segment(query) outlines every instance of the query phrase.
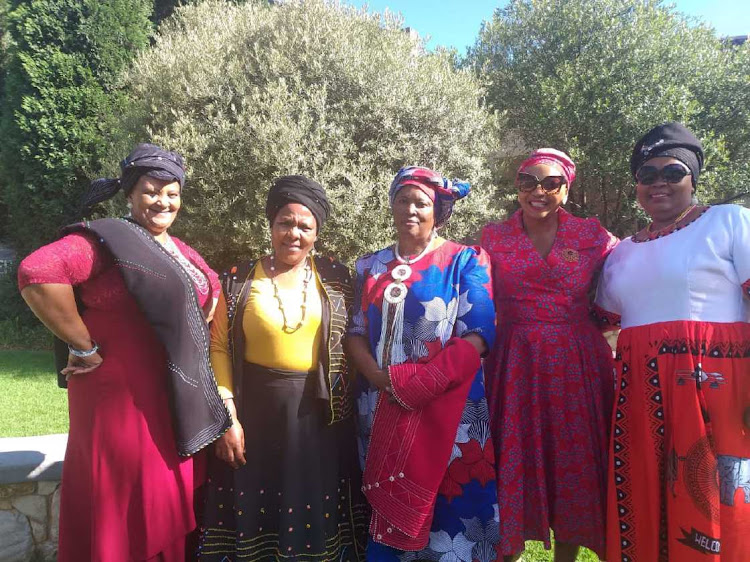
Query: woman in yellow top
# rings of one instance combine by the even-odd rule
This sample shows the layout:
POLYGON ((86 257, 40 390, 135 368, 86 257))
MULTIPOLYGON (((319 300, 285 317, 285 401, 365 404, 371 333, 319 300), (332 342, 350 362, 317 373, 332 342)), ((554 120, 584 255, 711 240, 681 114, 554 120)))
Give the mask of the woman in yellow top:
POLYGON ((273 254, 231 268, 223 277, 223 290, 211 329, 211 360, 221 395, 233 416, 233 427, 215 443, 217 459, 210 468, 200 554, 200 560, 363 560, 368 520, 366 503, 360 491, 352 412, 350 378, 342 347, 351 295, 351 281, 346 267, 333 260, 309 256, 319 231, 331 210, 322 186, 305 176, 285 176, 276 180, 269 191, 266 209, 271 231, 273 254))

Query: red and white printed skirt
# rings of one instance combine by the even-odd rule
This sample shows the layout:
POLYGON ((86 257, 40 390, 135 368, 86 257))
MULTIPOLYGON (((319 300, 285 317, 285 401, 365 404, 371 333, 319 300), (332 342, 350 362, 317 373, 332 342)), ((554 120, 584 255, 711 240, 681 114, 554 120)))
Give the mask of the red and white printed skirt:
POLYGON ((617 380, 608 476, 607 559, 612 562, 695 561, 747 562, 750 558, 750 429, 743 422, 744 410, 750 407, 750 323, 706 323, 687 321, 672 321, 624 329, 619 336, 616 360, 617 380))

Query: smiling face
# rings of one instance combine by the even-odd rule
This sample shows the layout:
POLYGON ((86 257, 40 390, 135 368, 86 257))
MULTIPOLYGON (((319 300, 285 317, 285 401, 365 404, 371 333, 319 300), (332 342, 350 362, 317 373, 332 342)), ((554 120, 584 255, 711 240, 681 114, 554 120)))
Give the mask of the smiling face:
MULTIPOLYGON (((519 190, 517 197, 525 217, 535 219, 543 219, 555 213, 567 198, 568 186, 564 183, 557 193, 546 193, 539 184, 531 192, 524 192, 519 190)), ((563 176, 562 171, 555 166, 544 164, 537 164, 523 170, 524 173, 533 175, 541 180, 549 176, 563 176)))
POLYGON ((307 207, 298 203, 289 203, 280 209, 273 220, 271 227, 271 240, 274 253, 276 259, 292 267, 306 259, 317 238, 317 225, 315 217, 307 207))
POLYGON ((435 225, 434 204, 428 195, 420 188, 412 185, 406 185, 397 192, 393 202, 392 209, 394 224, 398 234, 399 240, 424 240, 428 239, 435 225))
MULTIPOLYGON (((690 173, 677 183, 667 183, 661 175, 650 186, 637 182, 636 195, 639 203, 657 226, 670 223, 691 205, 693 188, 690 173)), ((687 166, 675 158, 663 156, 653 158, 645 162, 642 166, 651 166, 659 170, 669 165, 676 164, 682 166, 687 170, 687 166)))
POLYGON ((154 236, 164 234, 174 221, 181 206, 181 195, 180 184, 176 181, 162 180, 143 175, 139 179, 127 197, 131 206, 131 217, 154 236))

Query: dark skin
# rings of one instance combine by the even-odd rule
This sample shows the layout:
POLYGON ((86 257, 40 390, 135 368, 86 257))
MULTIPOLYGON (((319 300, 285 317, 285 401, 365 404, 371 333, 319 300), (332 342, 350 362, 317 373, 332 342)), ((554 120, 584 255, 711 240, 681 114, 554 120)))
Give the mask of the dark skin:
MULTIPOLYGON (((538 184, 532 192, 518 192, 518 200, 522 210, 522 218, 524 230, 542 259, 546 259, 554 244, 559 224, 558 209, 567 201, 568 185, 563 185, 557 193, 547 193, 538 184)), ((574 562, 580 549, 578 545, 555 541, 555 547, 554 558, 555 562, 574 562)), ((522 171, 535 176, 540 180, 549 176, 563 176, 563 171, 554 165, 542 164, 537 164, 522 171)), ((504 562, 514 562, 520 559, 522 552, 511 555, 503 556, 504 562)))
MULTIPOLYGON (((307 260, 317 238, 318 229, 316 219, 306 206, 296 203, 290 203, 281 208, 270 225, 272 246, 274 258, 273 262, 274 270, 271 270, 271 256, 262 257, 262 265, 267 274, 273 278, 281 291, 301 291, 304 279, 307 260)), ((233 422, 232 427, 215 442, 215 452, 218 457, 236 469, 246 464, 246 457, 244 431, 238 419, 235 402, 231 397, 224 401, 230 411, 233 422)), ((300 311, 288 311, 290 324, 296 324, 299 320, 300 311)))
MULTIPOLYGON (((30 284, 22 290, 21 295, 34 313, 56 336, 76 349, 84 351, 93 348, 93 342, 88 330, 78 312, 72 286, 63 284, 45 284, 30 284)), ((179 182, 155 179, 147 176, 142 176, 127 196, 131 209, 133 219, 155 237, 161 244, 167 240, 167 229, 172 225, 181 205, 179 182)), ((102 364, 103 358, 99 352, 87 357, 79 357, 69 354, 67 366, 60 372, 68 378, 92 372, 102 364)), ((213 303, 211 300, 204 311, 209 322, 213 312, 213 303)))
MULTIPOLYGON (((539 184, 532 192, 518 192, 518 200, 522 210, 522 218, 525 232, 543 260, 547 258, 554 244, 558 226, 558 216, 557 211, 567 198, 568 186, 564 184, 557 193, 546 193, 539 184)), ((537 164, 524 170, 524 172, 535 176, 540 179, 550 176, 563 176, 562 171, 555 166, 544 164, 537 164)))
MULTIPOLYGON (((400 189, 395 198, 392 209, 394 224, 397 232, 399 253, 404 257, 418 255, 429 245, 435 225, 434 205, 430 197, 421 189, 415 186, 408 185, 400 189)), ((380 369, 370 350, 369 342, 364 336, 349 335, 346 340, 345 347, 349 358, 357 370, 364 375, 373 386, 390 394, 391 390, 390 378, 387 369, 380 369)), ((469 334, 463 338, 470 342, 477 350, 480 355, 486 352, 486 345, 482 337, 476 334, 469 334)), ((435 248, 445 241, 437 237, 432 243, 435 248)))
MULTIPOLYGON (((637 184, 636 191, 637 201, 652 220, 651 230, 655 231, 671 225, 692 203, 693 186, 691 180, 692 176, 688 174, 678 183, 668 183, 661 177, 654 183, 650 185, 637 184)), ((643 166, 652 166, 660 170, 669 164, 676 164, 688 169, 682 162, 672 157, 656 157, 644 162, 643 166)))

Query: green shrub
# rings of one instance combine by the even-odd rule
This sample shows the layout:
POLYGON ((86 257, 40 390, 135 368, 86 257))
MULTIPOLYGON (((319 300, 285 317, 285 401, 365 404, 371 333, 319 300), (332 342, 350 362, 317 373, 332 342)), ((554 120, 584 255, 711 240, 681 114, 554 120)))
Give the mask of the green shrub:
POLYGON ((750 44, 736 49, 721 42, 710 28, 692 22, 659 0, 512 0, 504 8, 496 10, 493 20, 484 25, 469 60, 488 83, 488 98, 493 107, 503 112, 512 131, 527 147, 552 146, 569 152, 579 166, 579 179, 571 191, 571 206, 577 213, 598 215, 606 226, 620 234, 633 232, 640 212, 634 201, 634 184, 629 169, 630 152, 637 139, 653 126, 670 119, 684 122, 703 138, 707 157, 705 173, 701 177, 698 196, 713 202, 746 189, 741 180, 747 177, 750 143, 750 44))
POLYGON ((189 169, 184 208, 176 226, 215 266, 223 266, 240 256, 257 255, 267 249, 267 225, 263 208, 271 178, 288 173, 305 173, 324 184, 333 203, 333 215, 320 238, 327 250, 346 260, 389 243, 393 239, 386 195, 389 183, 401 165, 418 163, 473 182, 473 195, 457 205, 456 215, 448 227, 448 235, 458 239, 474 233, 492 212, 494 195, 487 161, 499 138, 497 119, 479 104, 484 92, 471 72, 456 69, 450 52, 426 53, 423 43, 401 30, 401 20, 322 0, 290 1, 271 6, 261 1, 234 4, 212 0, 178 9, 173 17, 163 23, 153 49, 140 55, 126 79, 126 86, 135 103, 124 116, 120 136, 114 142, 120 152, 135 141, 148 139, 185 154, 189 169))
POLYGON ((3 142, 0 146, 0 197, 7 210, 7 234, 21 254, 53 238, 58 228, 76 216, 77 201, 93 175, 101 168, 107 147, 105 139, 108 132, 106 116, 120 112, 125 98, 115 88, 118 75, 137 50, 147 46, 152 24, 149 20, 153 5, 147 0, 26 0, 13 3, 3 29, 10 44, 4 55, 5 64, 4 101, 0 123, 3 142))

